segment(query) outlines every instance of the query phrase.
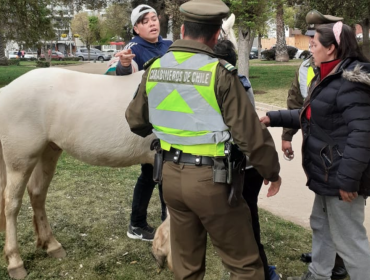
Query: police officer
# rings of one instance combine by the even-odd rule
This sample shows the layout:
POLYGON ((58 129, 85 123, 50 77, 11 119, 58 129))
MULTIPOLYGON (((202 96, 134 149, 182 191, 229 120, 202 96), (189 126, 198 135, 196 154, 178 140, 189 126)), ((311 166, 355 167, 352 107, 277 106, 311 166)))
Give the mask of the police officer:
MULTIPOLYGON (((186 18, 181 30, 183 40, 176 41, 165 55, 151 64, 144 74, 142 82, 134 98, 126 111, 126 118, 133 132, 144 137, 154 132, 159 139, 164 153, 163 176, 163 188, 164 198, 170 213, 171 225, 171 242, 172 256, 175 279, 203 279, 205 271, 205 260, 207 231, 226 268, 230 271, 231 279, 264 280, 264 273, 250 220, 250 214, 246 202, 238 197, 237 203, 228 203, 231 188, 227 181, 225 169, 225 151, 229 152, 226 142, 232 139, 249 158, 251 163, 266 180, 272 182, 267 196, 276 195, 282 182, 279 176, 280 165, 272 138, 267 129, 259 123, 258 117, 239 80, 236 71, 225 68, 225 63, 217 59, 212 49, 216 44, 223 18, 227 16, 229 9, 221 0, 192 0, 181 5, 180 10, 186 18)), ((244 183, 241 174, 233 170, 234 182, 244 183)))
MULTIPOLYGON (((312 55, 309 58, 303 61, 296 73, 295 78, 288 92, 287 105, 287 109, 298 109, 302 107, 305 99, 308 94, 308 88, 313 78, 318 70, 313 63, 312 55)), ((308 29, 305 35, 310 37, 310 44, 311 46, 311 41, 315 34, 315 28, 321 24, 331 23, 344 20, 342 18, 329 15, 324 15, 316 10, 311 10, 306 16, 306 22, 308 25, 308 29)), ((291 142, 293 137, 297 130, 289 128, 283 128, 282 139, 282 150, 286 158, 293 159, 294 155, 291 142)), ((342 259, 337 254, 335 265, 332 272, 332 279, 343 279, 346 277, 347 273, 342 259)), ((311 262, 311 253, 303 253, 301 259, 306 262, 311 262)))

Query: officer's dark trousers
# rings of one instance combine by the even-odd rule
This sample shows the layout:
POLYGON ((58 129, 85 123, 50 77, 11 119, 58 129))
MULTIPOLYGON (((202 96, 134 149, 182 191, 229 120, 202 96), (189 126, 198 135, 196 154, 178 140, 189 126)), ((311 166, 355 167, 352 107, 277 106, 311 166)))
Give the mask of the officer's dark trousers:
MULTIPOLYGON (((153 166, 150 164, 141 164, 141 173, 139 177, 135 186, 134 191, 132 205, 131 221, 131 225, 135 227, 145 227, 147 224, 147 210, 154 188, 156 184, 153 180, 153 166)), ((162 191, 162 187, 163 186, 159 185, 159 193, 161 201, 162 207, 162 216, 161 214, 162 221, 166 218, 166 206, 163 199, 162 191)))
POLYGON ((246 201, 249 207, 251 215, 253 230, 255 239, 257 243, 261 260, 262 260, 265 274, 265 280, 270 280, 267 257, 264 250, 264 246, 261 243, 260 228, 258 210, 258 196, 263 183, 263 177, 259 174, 255 168, 251 168, 246 170, 244 180, 243 193, 243 197, 246 201))
POLYGON ((170 213, 171 224, 170 225, 172 257, 175 279, 180 280, 189 279, 193 280, 203 279, 205 271, 205 260, 207 236, 207 232, 224 265, 230 272, 230 280, 264 280, 264 272, 252 228, 250 212, 246 202, 242 199, 237 207, 231 208, 227 202, 229 187, 225 184, 213 183, 212 166, 202 166, 198 167, 193 165, 176 164, 172 162, 165 162, 163 170, 163 186, 164 198, 170 213))

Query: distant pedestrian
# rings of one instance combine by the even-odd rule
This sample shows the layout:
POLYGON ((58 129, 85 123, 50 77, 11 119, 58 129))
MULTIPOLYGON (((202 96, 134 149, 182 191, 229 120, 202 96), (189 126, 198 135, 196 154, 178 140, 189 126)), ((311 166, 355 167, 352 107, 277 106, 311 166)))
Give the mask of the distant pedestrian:
POLYGON ((17 56, 19 57, 17 58, 21 58, 22 55, 21 50, 18 50, 17 56))
POLYGON ((21 54, 21 55, 23 59, 25 55, 25 51, 23 50, 22 49, 21 54))

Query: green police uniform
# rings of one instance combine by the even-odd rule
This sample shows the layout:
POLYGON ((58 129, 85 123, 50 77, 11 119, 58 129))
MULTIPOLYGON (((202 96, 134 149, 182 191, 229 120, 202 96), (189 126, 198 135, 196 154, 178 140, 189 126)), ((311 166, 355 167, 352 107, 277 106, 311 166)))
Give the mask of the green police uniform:
MULTIPOLYGON (((161 141, 166 154, 163 169, 163 187, 164 197, 171 217, 171 242, 172 256, 175 279, 203 279, 205 271, 205 252, 208 233, 226 268, 230 271, 231 279, 241 279, 260 280, 264 279, 263 267, 253 233, 249 209, 244 200, 240 200, 237 206, 231 207, 227 200, 231 188, 227 183, 213 183, 213 157, 223 158, 224 142, 230 138, 250 157, 250 161, 263 177, 271 181, 278 181, 280 168, 273 140, 266 127, 260 124, 258 117, 244 90, 234 70, 225 68, 225 64, 217 59, 211 48, 199 42, 191 40, 178 40, 170 48, 166 55, 152 63, 143 75, 142 82, 135 97, 127 108, 126 117, 132 131, 144 137, 154 132, 161 141), (202 164, 197 163, 198 158, 202 164)), ((216 0, 186 2, 180 9, 184 14, 186 21, 221 25, 221 19, 227 15, 228 8, 222 1, 216 0)))

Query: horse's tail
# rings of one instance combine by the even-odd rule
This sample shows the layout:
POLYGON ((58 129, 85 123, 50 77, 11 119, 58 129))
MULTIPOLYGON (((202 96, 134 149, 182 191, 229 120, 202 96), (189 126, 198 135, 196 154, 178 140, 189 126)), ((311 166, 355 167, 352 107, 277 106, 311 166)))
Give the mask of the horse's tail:
POLYGON ((0 141, 0 231, 5 231, 6 222, 5 217, 5 199, 4 194, 7 181, 6 174, 6 169, 4 160, 2 146, 0 141))

